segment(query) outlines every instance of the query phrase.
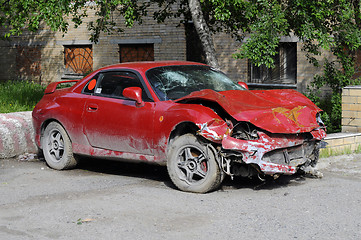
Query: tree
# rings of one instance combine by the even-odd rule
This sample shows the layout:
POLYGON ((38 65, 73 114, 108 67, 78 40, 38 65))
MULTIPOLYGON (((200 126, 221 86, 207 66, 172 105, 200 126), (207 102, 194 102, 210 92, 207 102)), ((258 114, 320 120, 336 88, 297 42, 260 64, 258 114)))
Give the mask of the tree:
POLYGON ((1 0, 0 13, 0 23, 2 27, 1 39, 8 39, 14 35, 20 35, 25 29, 31 31, 36 31, 44 24, 48 25, 52 30, 66 32, 69 26, 68 18, 75 23, 75 27, 79 26, 87 15, 87 9, 92 8, 96 10, 97 20, 89 23, 88 27, 91 32, 91 40, 97 42, 101 32, 123 31, 123 29, 116 28, 117 24, 112 15, 118 14, 124 17, 125 24, 129 27, 133 26, 134 22, 142 22, 142 17, 148 14, 148 7, 154 4, 158 4, 159 10, 153 13, 154 18, 160 22, 164 21, 169 17, 182 17, 180 22, 185 22, 192 19, 202 43, 206 57, 207 63, 216 68, 220 68, 216 56, 212 36, 212 30, 210 29, 205 17, 209 18, 209 14, 204 16, 203 6, 199 0, 152 0, 148 1, 120 0, 96 0, 92 1, 80 0, 75 1, 69 0, 58 1, 54 0, 50 1, 44 0, 1 0), (177 10, 173 9, 177 2, 180 4, 177 10))
POLYGON ((98 41, 100 32, 122 31, 122 29, 114 29, 116 23, 112 20, 113 13, 117 12, 124 17, 125 22, 127 26, 132 26, 136 20, 141 22, 141 17, 146 15, 146 9, 150 4, 146 2, 138 3, 137 1, 127 0, 95 0, 91 1, 87 0, 64 0, 60 1, 54 0, 0 0, 0 13, 1 39, 8 39, 12 36, 22 34, 24 30, 35 32, 45 24, 55 31, 68 32, 69 20, 74 23, 77 28, 82 22, 87 15, 87 9, 96 9, 97 21, 89 23, 88 27, 91 32, 91 40, 98 41))
MULTIPOLYGON (((54 31, 58 30, 67 31, 68 23, 64 20, 64 16, 77 12, 78 4, 71 4, 71 0, 56 1, 38 0, 0 0, 0 14, 1 36, 2 39, 8 39, 12 36, 22 34, 25 29, 32 31, 37 31, 43 22, 50 27, 54 31)), ((75 17, 74 13, 74 21, 76 21, 75 17)))
POLYGON ((220 68, 215 52, 215 50, 212 36, 208 26, 204 18, 202 9, 199 0, 189 0, 188 3, 190 12, 196 29, 200 39, 206 56, 206 60, 208 64, 218 69, 220 68))
POLYGON ((277 53, 281 36, 297 36, 303 44, 303 50, 311 63, 320 67, 320 62, 315 58, 325 50, 330 51, 334 56, 336 60, 325 59, 324 74, 316 76, 310 86, 310 97, 325 108, 324 116, 331 132, 340 130, 341 120, 341 92, 343 87, 360 83, 360 79, 355 78, 355 57, 361 46, 361 7, 360 0, 321 0, 317 1, 309 0, 231 0, 225 1, 217 0, 201 1, 204 18, 212 31, 227 31, 243 43, 235 58, 246 58, 257 66, 264 65, 268 67, 274 67, 274 57, 277 53), (332 92, 328 102, 322 101, 318 96, 319 89, 325 85, 331 88, 332 92))
POLYGON ((342 49, 345 47, 353 53, 361 44, 360 32, 361 26, 360 0, 322 0, 318 1, 308 0, 174 0, 150 0, 146 1, 128 0, 95 0, 91 1, 83 0, 65 0, 61 1, 51 0, 0 0, 0 23, 3 29, 2 38, 7 38, 13 35, 20 35, 24 29, 35 31, 44 23, 54 30, 67 31, 69 25, 67 15, 78 27, 87 15, 87 7, 96 9, 97 20, 90 23, 88 27, 92 32, 92 40, 97 41, 101 32, 122 31, 122 29, 115 28, 116 24, 113 18, 114 14, 122 15, 127 26, 131 27, 136 21, 141 22, 143 16, 147 16, 149 6, 156 3, 160 9, 152 14, 158 22, 162 22, 169 18, 178 17, 182 23, 192 20, 197 30, 207 55, 207 61, 213 65, 217 65, 212 38, 212 34, 219 31, 228 32, 238 40, 243 40, 244 43, 235 58, 246 58, 257 65, 264 64, 269 67, 274 66, 273 57, 276 53, 277 47, 281 36, 295 35, 304 43, 304 49, 312 63, 318 64, 313 55, 319 55, 321 49, 330 49, 336 56, 343 55, 342 49))
POLYGON ((156 3, 160 8, 152 14, 158 22, 162 22, 169 18, 178 17, 181 24, 192 20, 202 42, 203 49, 207 56, 207 62, 211 65, 219 68, 212 40, 212 35, 217 32, 222 31, 229 33, 236 39, 243 42, 242 46, 234 56, 236 58, 246 58, 255 65, 259 66, 263 64, 269 67, 274 67, 274 56, 276 55, 281 36, 297 36, 303 43, 303 48, 310 62, 319 67, 316 57, 324 50, 330 50, 337 59, 334 61, 326 61, 324 75, 315 77, 312 86, 316 90, 325 85, 332 88, 332 98, 334 109, 329 110, 335 115, 336 122, 340 122, 340 99, 341 89, 345 86, 357 83, 357 79, 353 78, 355 71, 355 55, 361 45, 361 7, 360 0, 229 0, 97 0, 90 1, 84 0, 65 0, 61 1, 53 0, 0 0, 0 23, 3 29, 2 38, 8 38, 13 35, 21 34, 24 29, 35 31, 44 23, 54 30, 67 31, 69 24, 66 19, 70 18, 77 27, 87 15, 87 7, 96 9, 97 20, 90 23, 88 27, 92 32, 91 39, 96 42, 101 32, 122 31, 122 29, 115 28, 116 24, 113 19, 114 14, 122 15, 127 26, 131 26, 136 22, 141 22, 143 16, 147 16, 149 7, 156 3))

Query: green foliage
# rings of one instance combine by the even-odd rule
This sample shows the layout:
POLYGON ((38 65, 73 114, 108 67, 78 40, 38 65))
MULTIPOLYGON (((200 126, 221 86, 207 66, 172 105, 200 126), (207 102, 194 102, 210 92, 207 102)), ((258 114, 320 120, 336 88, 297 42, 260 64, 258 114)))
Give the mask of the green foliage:
POLYGON ((305 95, 319 107, 324 111, 321 113, 321 117, 327 128, 327 133, 331 133, 340 132, 341 130, 341 116, 342 112, 341 105, 341 95, 337 93, 335 94, 330 94, 324 97, 319 97, 323 95, 322 94, 320 90, 320 89, 315 90, 314 88, 313 90, 308 92, 310 93, 305 95))
POLYGON ((255 3, 249 3, 244 11, 248 13, 244 17, 251 23, 248 30, 249 38, 242 46, 238 53, 234 54, 234 58, 246 58, 256 65, 259 66, 265 64, 268 68, 274 67, 274 57, 277 53, 276 49, 279 45, 279 38, 287 33, 288 27, 288 23, 282 10, 280 5, 275 1, 262 0, 255 3))
MULTIPOLYGON (((315 77, 310 90, 311 97, 324 86, 330 87, 332 92, 325 107, 324 117, 329 123, 329 130, 337 131, 341 117, 341 88, 359 82, 353 78, 355 54, 361 45, 361 7, 360 0, 321 0, 317 1, 309 0, 199 0, 206 23, 213 33, 221 31, 229 33, 238 40, 244 42, 234 58, 246 58, 259 67, 262 63, 268 67, 274 67, 274 57, 277 53, 281 36, 295 36, 303 42, 303 50, 311 63, 316 66, 320 65, 317 57, 323 49, 330 50, 336 58, 336 61, 326 61, 324 68, 324 75, 315 77)), ((120 32, 124 30, 118 27, 117 15, 123 16, 126 27, 131 27, 136 22, 141 23, 143 17, 148 15, 148 11, 153 11, 153 18, 160 22, 164 22, 170 18, 180 18, 180 24, 190 21, 189 0, 150 0, 146 1, 130 0, 96 0, 92 1, 84 0, 0 0, 0 23, 3 29, 1 38, 7 39, 14 35, 19 35, 26 29, 30 31, 37 31, 44 24, 48 25, 53 30, 68 31, 68 18, 78 27, 87 15, 87 9, 94 9, 96 13, 96 20, 89 23, 88 27, 91 32, 91 40, 97 42, 101 32, 110 33, 114 31, 120 32), (159 7, 154 11, 154 5, 159 7)))
POLYGON ((0 100, 0 113, 5 113, 23 111, 31 111, 39 100, 41 99, 44 93, 45 88, 41 85, 24 81, 7 81, 9 82, 0 83, 0 93, 1 91, 0 100))
MULTIPOLYGON (((316 57, 321 53, 322 49, 331 51, 336 60, 325 62, 323 75, 316 76, 311 84, 309 96, 324 110, 323 117, 330 132, 341 131, 341 96, 342 88, 349 85, 360 84, 359 80, 353 78, 355 71, 355 55, 361 44, 361 5, 359 0, 350 1, 344 0, 322 0, 318 1, 302 0, 283 1, 267 0, 238 0, 239 5, 233 5, 240 10, 237 15, 222 15, 229 18, 224 21, 234 19, 229 22, 239 22, 243 21, 247 26, 239 25, 234 29, 241 32, 239 39, 243 36, 247 36, 239 52, 235 54, 235 58, 247 58, 254 64, 259 66, 263 64, 269 67, 273 67, 273 57, 276 53, 279 44, 280 36, 297 36, 303 43, 303 48, 310 62, 316 66, 320 65, 316 57), (331 93, 326 99, 320 99, 320 89, 325 86, 331 88, 331 93)), ((211 2, 219 6, 223 6, 221 1, 215 0, 211 2)))
POLYGON ((44 23, 54 30, 66 31, 69 24, 64 20, 64 16, 72 15, 74 19, 78 19, 78 24, 80 24, 79 19, 85 16, 78 13, 79 7, 87 1, 77 1, 74 3, 70 0, 64 0, 60 1, 54 0, 0 0, 0 22, 2 29, 1 39, 7 39, 14 35, 20 35, 26 29, 30 31, 37 31, 42 24, 44 23))
MULTIPOLYGON (((318 1, 306 0, 290 0, 286 1, 272 0, 200 0, 204 17, 212 32, 223 31, 228 32, 239 40, 245 41, 235 58, 247 58, 257 65, 264 64, 269 67, 274 66, 274 59, 281 36, 289 36, 294 35, 304 42, 304 48, 313 64, 319 64, 314 56, 320 54, 320 49, 330 49, 336 56, 341 53, 346 46, 350 51, 354 51, 361 46, 361 24, 360 1, 336 0, 322 0, 318 1)), ((7 38, 13 35, 21 34, 24 29, 35 31, 44 23, 54 30, 67 31, 69 25, 67 15, 76 26, 82 25, 82 19, 87 16, 87 9, 95 9, 97 17, 95 21, 89 23, 88 27, 91 32, 91 40, 98 41, 101 32, 123 31, 118 25, 116 16, 123 16, 126 26, 131 27, 136 22, 142 22, 142 17, 146 16, 151 8, 154 18, 159 22, 163 22, 169 18, 180 17, 180 24, 191 20, 188 5, 188 0, 151 0, 147 1, 129 0, 96 0, 92 1, 82 0, 15 0, 0 0, 0 24, 4 29, 2 37, 7 38), (154 13, 154 4, 159 7, 154 13)))
MULTIPOLYGON (((342 52, 342 48, 346 47, 353 51, 359 48, 361 41, 360 32, 361 18, 359 0, 350 1, 346 0, 322 0, 318 1, 304 0, 281 1, 277 0, 200 0, 204 17, 212 32, 226 31, 239 40, 243 40, 244 44, 235 55, 236 58, 246 58, 256 65, 264 64, 268 67, 274 66, 274 57, 277 53, 277 49, 281 36, 289 36, 294 35, 304 42, 304 48, 311 62, 317 65, 318 62, 314 56, 320 54, 320 49, 330 49, 336 55, 342 52)), ((188 0, 151 0, 147 1, 129 0, 96 0, 92 1, 82 0, 65 0, 61 1, 51 0, 0 0, 1 24, 5 30, 2 37, 6 38, 15 35, 21 34, 24 29, 36 32, 43 22, 54 30, 67 31, 69 25, 67 15, 78 26, 82 24, 82 20, 87 14, 87 9, 94 9, 96 13, 96 20, 89 23, 88 27, 91 32, 91 40, 97 42, 101 32, 110 33, 114 31, 120 32, 124 30, 118 27, 117 16, 123 16, 126 27, 131 27, 136 22, 141 23, 143 17, 148 15, 148 11, 153 11, 153 18, 162 23, 169 18, 179 18, 181 23, 188 22, 191 18, 188 5, 188 0), (159 6, 154 12, 154 5, 159 6)))
MULTIPOLYGON (((326 59, 324 67, 324 75, 316 75, 308 88, 308 97, 319 107, 325 111, 322 114, 322 118, 324 122, 327 127, 328 133, 338 132, 341 131, 342 107, 342 88, 343 88, 349 85, 356 85, 360 84, 360 79, 353 79, 354 72, 353 61, 348 61, 343 65, 345 69, 341 70, 336 68, 337 63, 343 60, 338 60, 331 62, 326 59), (327 96, 322 98, 321 88, 325 86, 331 88, 331 93, 327 96)), ((340 55, 339 59, 340 58, 345 58, 349 59, 351 57, 347 55, 340 55)))
MULTIPOLYGON (((360 48, 360 31, 359 27, 352 19, 348 19, 348 25, 341 21, 346 21, 346 19, 338 18, 341 22, 340 24, 350 31, 346 32, 337 28, 339 31, 335 33, 332 45, 330 49, 336 58, 336 60, 332 61, 325 59, 325 63, 323 67, 324 71, 323 75, 316 75, 311 83, 309 87, 309 96, 320 96, 320 89, 325 86, 331 88, 331 95, 321 101, 320 99, 315 99, 316 104, 324 110, 323 117, 328 128, 329 132, 337 132, 341 130, 342 106, 342 89, 347 86, 360 84, 360 80, 353 77, 355 73, 355 58, 356 50, 360 48)), ((345 9, 343 14, 349 17, 345 9)))
POLYGON ((44 24, 50 27, 54 31, 67 32, 69 25, 68 18, 77 27, 83 23, 83 19, 87 16, 87 10, 91 9, 95 9, 97 18, 94 22, 90 22, 88 27, 91 32, 91 40, 97 42, 99 38, 100 32, 122 31, 122 29, 118 28, 115 23, 113 14, 117 12, 124 17, 125 24, 130 27, 137 21, 141 22, 141 17, 147 14, 145 9, 150 5, 146 2, 138 3, 137 1, 127 0, 106 0, 108 1, 98 0, 91 1, 85 0, 60 0, 0 0, 0 24, 2 31, 0 38, 5 39, 9 39, 10 37, 22 34, 24 30, 35 32, 44 24))

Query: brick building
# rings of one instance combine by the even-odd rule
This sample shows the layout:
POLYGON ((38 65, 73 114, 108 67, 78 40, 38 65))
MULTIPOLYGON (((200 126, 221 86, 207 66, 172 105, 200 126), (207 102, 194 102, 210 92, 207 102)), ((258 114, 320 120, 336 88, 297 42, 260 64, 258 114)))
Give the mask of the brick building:
MULTIPOLYGON (((11 41, 0 41, 0 68, 1 72, 0 81, 19 79, 30 80, 41 83, 78 78, 91 71, 104 66, 121 62, 148 60, 181 60, 202 61, 201 48, 191 24, 179 26, 179 19, 171 19, 160 25, 151 17, 146 17, 141 25, 135 24, 133 28, 127 28, 121 25, 126 31, 109 35, 102 33, 97 44, 88 41, 90 37, 86 23, 77 28, 70 27, 68 33, 54 32, 45 27, 36 33, 26 32, 18 37, 13 37, 11 41)), ((314 75, 322 71, 310 64, 301 50, 302 44, 295 38, 281 38, 280 54, 275 57, 277 67, 273 70, 254 66, 246 60, 237 60, 231 57, 240 45, 228 35, 220 33, 215 35, 214 39, 216 51, 223 71, 236 81, 246 81, 252 88, 293 88, 302 92, 306 90, 307 83, 312 80, 314 75)), ((89 21, 93 20, 90 13, 89 21)))

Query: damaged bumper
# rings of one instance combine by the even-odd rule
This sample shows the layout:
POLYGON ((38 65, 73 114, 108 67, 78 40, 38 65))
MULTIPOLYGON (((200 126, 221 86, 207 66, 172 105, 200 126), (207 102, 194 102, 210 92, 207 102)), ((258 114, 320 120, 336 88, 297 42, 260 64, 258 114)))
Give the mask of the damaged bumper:
MULTIPOLYGON (((243 140, 234 138, 230 136, 225 136, 222 141, 222 156, 227 164, 231 164, 235 162, 249 164, 257 165, 260 172, 266 175, 285 174, 294 174, 302 166, 315 164, 318 158, 319 142, 327 135, 323 129, 313 130, 307 137, 307 134, 267 134, 263 132, 258 132, 259 139, 255 140, 243 140)), ((227 168, 230 169, 229 165, 227 168)))

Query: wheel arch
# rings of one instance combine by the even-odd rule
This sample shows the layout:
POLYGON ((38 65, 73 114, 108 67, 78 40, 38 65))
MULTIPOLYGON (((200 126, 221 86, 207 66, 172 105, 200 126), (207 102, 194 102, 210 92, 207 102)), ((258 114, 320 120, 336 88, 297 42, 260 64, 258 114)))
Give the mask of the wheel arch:
POLYGON ((182 135, 184 135, 190 133, 196 136, 197 132, 199 129, 199 127, 194 123, 190 121, 185 121, 179 123, 174 127, 170 133, 168 140, 167 147, 167 152, 172 141, 176 138, 182 135))
POLYGON ((194 122, 189 121, 185 121, 176 125, 171 132, 169 138, 168 137, 167 150, 167 155, 168 155, 172 141, 176 139, 178 137, 187 134, 192 134, 198 138, 202 139, 203 143, 207 143, 207 147, 212 151, 219 165, 220 165, 220 162, 216 148, 217 143, 209 141, 197 133, 200 129, 194 122))
MULTIPOLYGON (((58 123, 63 127, 67 134, 71 142, 72 142, 72 139, 68 132, 62 123, 58 120, 54 118, 50 118, 46 120, 42 123, 40 130, 40 143, 43 136, 44 132, 47 126, 52 122, 56 122, 58 123)), ((41 148, 43 147, 41 146, 40 146, 41 148)))

